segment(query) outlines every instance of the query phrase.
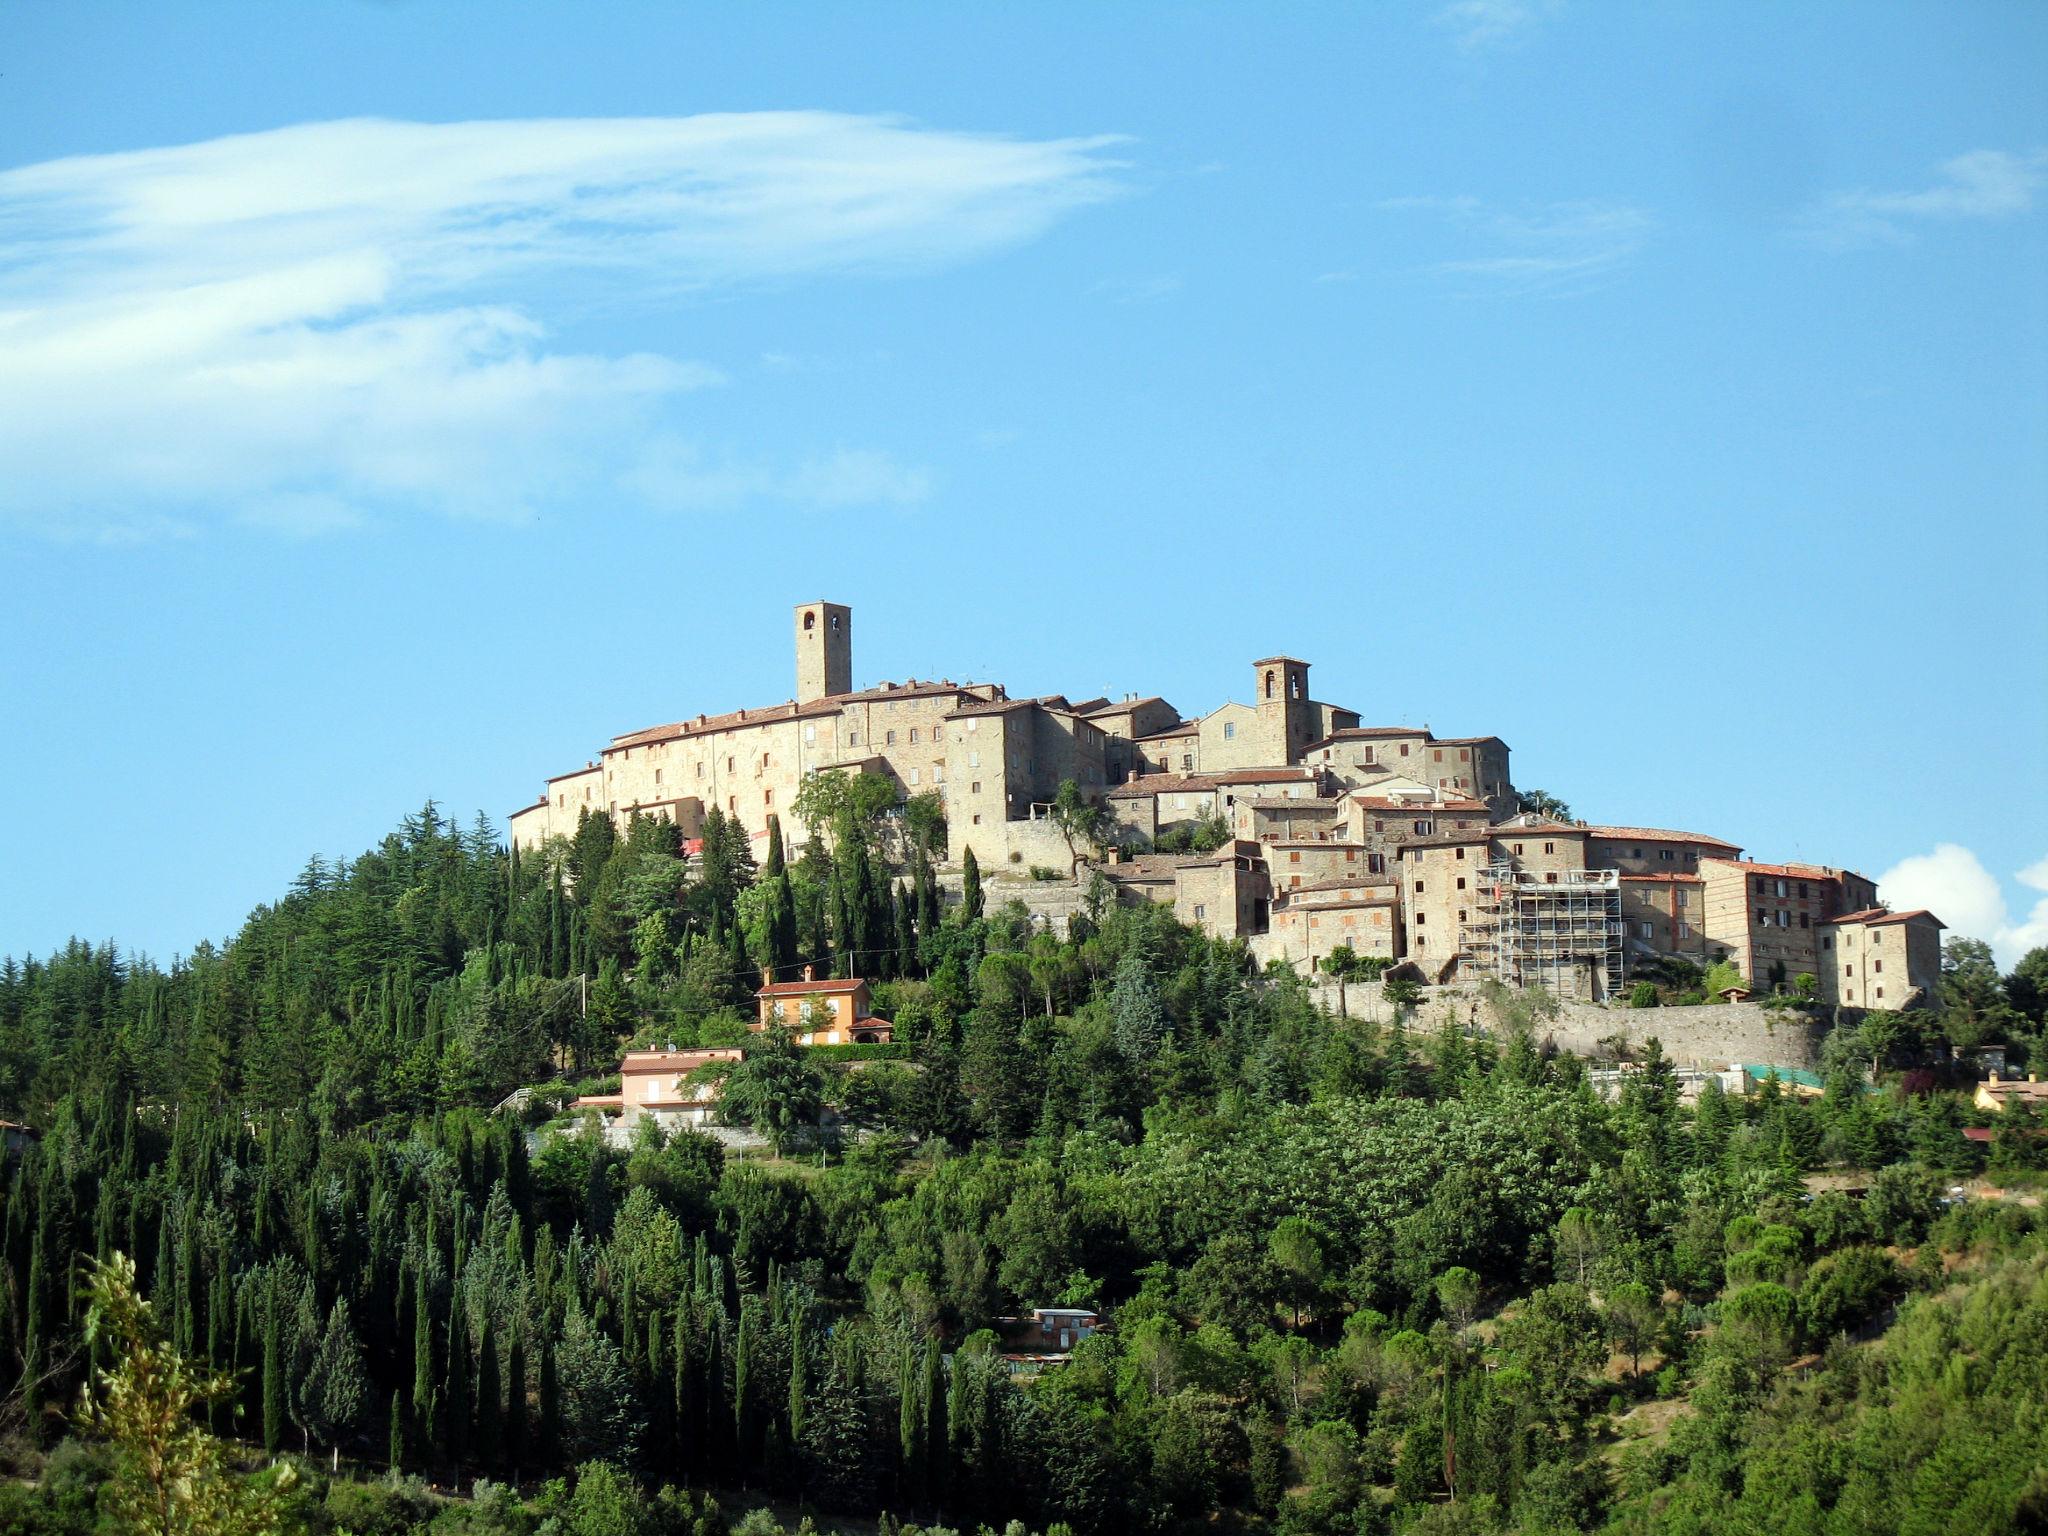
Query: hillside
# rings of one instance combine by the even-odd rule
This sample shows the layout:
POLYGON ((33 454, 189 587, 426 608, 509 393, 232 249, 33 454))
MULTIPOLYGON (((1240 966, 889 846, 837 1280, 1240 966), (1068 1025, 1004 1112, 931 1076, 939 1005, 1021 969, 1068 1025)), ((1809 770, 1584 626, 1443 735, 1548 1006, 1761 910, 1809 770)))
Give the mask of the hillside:
MULTIPOLYGON (((16 1122, 0 1214, 0 1375, 9 1385, 0 1530, 116 1531, 146 1467, 135 1437, 72 1412, 93 1365, 132 1385, 172 1357, 231 1381, 194 1419, 191 1530, 765 1532, 801 1520, 1045 1531, 2020 1531, 2047 1519, 2048 1242, 2038 1229, 2041 1146, 2014 1117, 1991 1143, 1968 1141, 1960 1091, 1905 1092, 1894 1070, 1941 1038, 1941 1021, 1886 1027, 1876 1092, 1861 1092, 1870 1027, 1831 1043, 1825 1094, 1706 1092, 1689 1106, 1657 1054, 1609 1102, 1576 1057, 1546 1051, 1513 996, 1473 1035, 1417 996, 1390 1027, 1333 1014, 1295 977, 1149 907, 1091 902, 1063 936, 968 896, 943 912, 930 869, 938 825, 892 870, 872 814, 846 803, 826 847, 785 862, 778 836, 761 868, 719 820, 687 863, 666 824, 585 819, 576 836, 514 859, 484 821, 460 830, 429 806, 355 861, 309 867, 228 942, 163 967, 90 944, 0 968, 0 1108, 16 1122), (722 1092, 761 1145, 741 1156, 699 1129, 600 1135, 560 1106, 636 1044, 749 1046, 722 1092), (818 1054, 747 1030, 755 978, 802 968, 867 978, 903 1052, 818 1054), (1047 1366, 1003 1320, 1055 1305, 1102 1321, 1047 1366), (111 1256, 130 1256, 150 1318, 87 1338, 121 1299, 111 1256), (1945 1194, 1989 1166, 2002 1198, 1945 1194)), ((1991 978, 2015 1055, 2039 1039, 2038 995, 1991 978)))

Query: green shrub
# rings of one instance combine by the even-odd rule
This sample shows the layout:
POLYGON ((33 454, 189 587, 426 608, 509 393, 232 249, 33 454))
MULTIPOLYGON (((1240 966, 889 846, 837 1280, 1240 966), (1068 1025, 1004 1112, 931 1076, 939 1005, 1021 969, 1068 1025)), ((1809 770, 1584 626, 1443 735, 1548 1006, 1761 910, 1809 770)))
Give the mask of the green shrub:
POLYGON ((1661 1005, 1658 990, 1654 982, 1646 980, 1635 982, 1628 995, 1628 1006, 1633 1009, 1652 1008, 1661 1005))

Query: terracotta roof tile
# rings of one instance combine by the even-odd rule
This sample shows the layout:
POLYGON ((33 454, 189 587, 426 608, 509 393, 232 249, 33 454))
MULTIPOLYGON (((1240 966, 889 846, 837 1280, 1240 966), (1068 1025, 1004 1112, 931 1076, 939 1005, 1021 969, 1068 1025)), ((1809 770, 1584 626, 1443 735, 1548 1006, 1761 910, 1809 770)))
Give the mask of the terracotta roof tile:
POLYGON ((1730 849, 1740 852, 1740 846, 1709 836, 1680 831, 1642 827, 1588 825, 1582 829, 1591 835, 1611 839, 1654 841, 1685 842, 1730 849))

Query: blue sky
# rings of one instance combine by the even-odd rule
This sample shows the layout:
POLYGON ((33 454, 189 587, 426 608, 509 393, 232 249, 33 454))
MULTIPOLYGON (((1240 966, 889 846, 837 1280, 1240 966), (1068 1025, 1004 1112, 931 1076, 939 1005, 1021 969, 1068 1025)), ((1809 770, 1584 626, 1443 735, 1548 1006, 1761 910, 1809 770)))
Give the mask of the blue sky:
POLYGON ((0 865, 0 952, 44 952, 76 931, 166 956, 228 932, 314 853, 352 855, 426 798, 501 819, 620 730, 790 695, 789 606, 821 595, 856 607, 856 682, 914 674, 1003 679, 1015 692, 1161 692, 1190 714, 1246 693, 1248 660, 1281 649, 1313 660, 1315 692, 1383 722, 1505 737, 1519 784, 1556 790, 1589 818, 1707 830, 1766 857, 1848 863, 2015 957, 2048 931, 2048 8, 2015 4, 1658 7, 1470 0, 1363 6, 8 5, 0 11, 0 773, 13 815, 0 865))

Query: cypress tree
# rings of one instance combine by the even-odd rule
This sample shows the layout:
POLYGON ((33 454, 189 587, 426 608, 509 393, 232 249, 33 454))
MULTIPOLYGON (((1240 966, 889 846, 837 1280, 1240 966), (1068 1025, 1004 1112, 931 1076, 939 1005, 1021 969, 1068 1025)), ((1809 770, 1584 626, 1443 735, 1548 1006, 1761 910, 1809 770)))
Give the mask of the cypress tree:
POLYGON ((480 1456, 488 1463, 502 1451, 501 1427, 501 1408, 502 1398, 498 1352, 492 1320, 487 1316, 480 1345, 475 1414, 476 1440, 480 1456))
POLYGON ((776 979, 788 975, 797 960, 797 927, 793 890, 788 875, 779 816, 768 817, 768 848, 759 878, 767 884, 769 894, 763 963, 771 967, 776 979))
POLYGON ((926 1427, 923 1439, 924 1455, 924 1496, 929 1503, 937 1504, 949 1480, 951 1452, 948 1430, 948 1401, 944 1364, 937 1339, 929 1339, 923 1363, 923 1380, 919 1395, 926 1415, 926 1427))
POLYGON ((412 1411, 416 1422, 424 1422, 435 1379, 431 1308, 424 1268, 415 1277, 413 1309, 414 1323, 414 1373, 411 1401, 412 1411))
POLYGON ((895 943, 895 975, 906 977, 913 975, 916 967, 916 944, 913 926, 914 920, 910 895, 900 879, 891 889, 891 912, 895 943))
POLYGON ((918 1379, 911 1350, 904 1349, 898 1375, 899 1495, 907 1501, 918 1497, 923 1485, 923 1413, 918 1393, 918 1379))
POLYGON ((541 1349, 539 1392, 539 1430, 536 1460, 542 1465, 553 1465, 559 1451, 561 1426, 559 1384, 555 1349, 552 1339, 543 1337, 541 1349))
POLYGON ((917 851, 914 867, 915 928, 920 940, 936 933, 940 924, 941 906, 937 885, 928 852, 921 844, 917 851))
POLYGON ((523 1330, 515 1324, 509 1349, 506 1376, 506 1403, 503 1424, 503 1439, 505 1460, 515 1480, 524 1466, 527 1435, 527 1404, 526 1395, 527 1361, 523 1330))
POLYGON ((281 1348, 281 1320, 274 1275, 264 1321, 262 1364, 262 1396, 263 1438, 265 1451, 274 1455, 282 1442, 286 1413, 287 1386, 281 1348))
POLYGON ((31 1246, 27 1295, 22 1387, 24 1419, 31 1444, 40 1444, 42 1425, 42 1392, 41 1377, 45 1368, 44 1326, 47 1309, 47 1281, 44 1243, 39 1224, 31 1246))
POLYGON ((962 866, 963 888, 962 911, 963 921, 972 921, 982 917, 983 899, 979 865, 971 847, 967 847, 963 852, 962 866))
POLYGON ((806 1402, 806 1364, 804 1343, 801 1327, 793 1325, 790 1330, 789 1373, 787 1410, 789 1442, 793 1446, 800 1446, 805 1434, 806 1402))
POLYGON ((754 1350, 754 1308, 743 1305, 740 1313, 737 1337, 733 1357, 733 1427, 739 1467, 744 1471, 748 1467, 751 1443, 748 1399, 751 1391, 752 1357, 754 1350))
POLYGON ((389 1413, 388 1464, 394 1471, 400 1467, 403 1459, 405 1443, 405 1427, 402 1394, 395 1388, 391 1395, 389 1413))
POLYGON ((470 1350, 466 1332, 462 1288, 459 1280, 452 1295, 447 1331, 447 1356, 444 1419, 444 1438, 450 1461, 461 1465, 469 1449, 469 1432, 473 1411, 470 1350))
MULTIPOLYGON (((686 1467, 693 1465, 700 1422, 697 1412, 698 1392, 693 1376, 694 1364, 690 1347, 689 1308, 687 1302, 678 1302, 672 1323, 671 1360, 672 1382, 672 1430, 678 1458, 686 1467)), ((699 1270, 701 1276, 701 1247, 699 1270)))

